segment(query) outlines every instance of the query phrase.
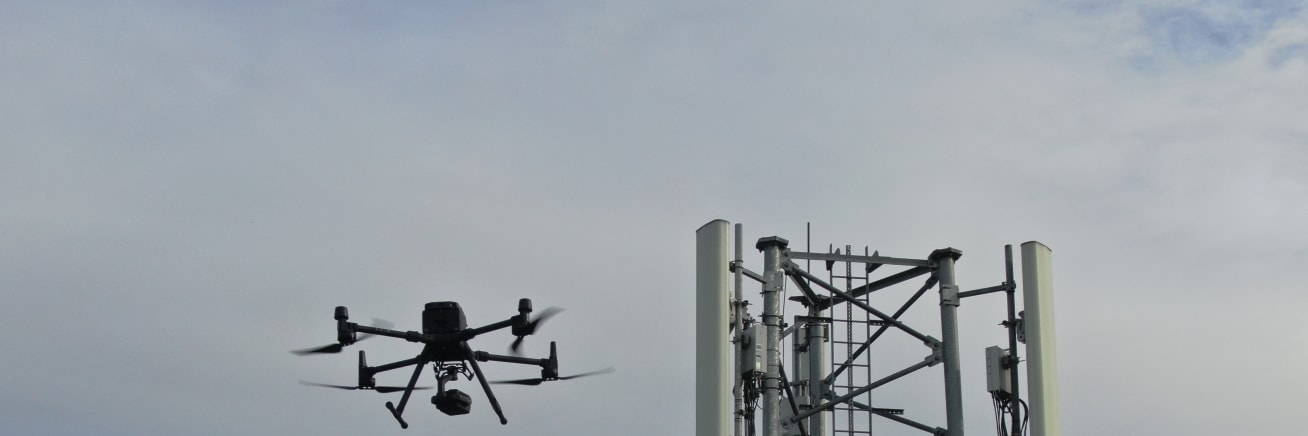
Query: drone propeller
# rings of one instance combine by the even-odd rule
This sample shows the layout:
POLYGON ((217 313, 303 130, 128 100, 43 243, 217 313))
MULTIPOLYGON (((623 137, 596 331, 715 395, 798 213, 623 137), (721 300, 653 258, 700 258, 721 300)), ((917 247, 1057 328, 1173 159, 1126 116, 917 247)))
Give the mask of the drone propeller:
MULTIPOLYGON (((507 380, 495 381, 490 381, 491 384, 512 384, 534 386, 546 381, 553 381, 540 378, 532 378, 528 379, 507 380)), ((566 376, 561 376, 552 380, 566 380, 583 377, 606 374, 614 372, 614 368, 610 367, 602 370, 566 376)))
POLYGON ((509 348, 511 354, 519 356, 521 355, 520 347, 526 335, 530 335, 534 333, 540 323, 564 310, 564 309, 556 307, 550 307, 543 310, 528 323, 526 328, 523 330, 523 334, 518 336, 512 343, 509 348))
POLYGON ((342 351, 344 345, 337 343, 315 348, 299 350, 292 350, 291 353, 303 356, 311 354, 330 353, 338 353, 342 351))
MULTIPOLYGON (((292 350, 291 353, 302 356, 313 354, 329 354, 340 353, 347 344, 337 343, 314 348, 298 350, 292 350)), ((374 318, 370 326, 383 329, 391 329, 394 324, 384 319, 374 318)), ((355 342, 367 339, 376 335, 370 334, 361 334, 356 338, 355 342)))
MULTIPOLYGON (((368 326, 381 329, 390 330, 394 327, 394 323, 384 319, 373 317, 371 322, 368 326)), ((361 340, 375 336, 376 335, 366 333, 358 335, 357 340, 361 340)))
MULTIPOLYGON (((407 387, 403 386, 376 386, 370 387, 352 386, 328 384, 300 381, 300 384, 308 386, 324 387, 348 390, 372 390, 381 393, 386 393, 397 392, 406 390, 407 387)), ((430 389, 430 387, 414 387, 415 390, 423 390, 430 389)))

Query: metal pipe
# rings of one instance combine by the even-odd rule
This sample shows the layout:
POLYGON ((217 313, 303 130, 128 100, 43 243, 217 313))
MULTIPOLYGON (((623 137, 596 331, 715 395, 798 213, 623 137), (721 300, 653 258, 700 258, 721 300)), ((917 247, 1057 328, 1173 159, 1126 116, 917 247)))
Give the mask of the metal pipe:
MULTIPOLYGON (((854 360, 860 356, 864 352, 889 328, 889 324, 884 324, 879 327, 877 331, 872 335, 834 371, 824 379, 824 383, 831 383, 841 373, 850 367, 854 360)), ((893 319, 897 320, 930 288, 936 284, 936 279, 933 277, 927 280, 924 285, 909 298, 892 316, 893 319)))
POLYGON ((872 307, 866 303, 858 300, 853 296, 835 287, 790 263, 788 269, 792 274, 796 274, 807 279, 852 304, 876 316, 887 323, 898 328, 921 341, 925 344, 929 344, 932 341, 927 336, 886 314, 872 307))
POLYGON ((979 289, 968 291, 960 292, 958 297, 963 298, 982 295, 997 292, 1008 291, 1013 287, 1009 284, 1006 283, 998 285, 979 289))
POLYGON ((964 431, 963 425, 964 419, 962 404, 962 385, 957 318, 959 299, 954 270, 954 261, 963 254, 958 250, 950 248, 937 250, 931 254, 930 259, 936 262, 939 280, 943 362, 944 382, 946 400, 947 436, 962 436, 964 431))
POLYGON ((936 434, 940 432, 944 432, 944 429, 931 427, 926 425, 901 416, 903 409, 882 409, 876 408, 854 401, 848 402, 853 407, 858 408, 888 419, 932 434, 936 434), (890 410, 896 410, 894 413, 890 410))
MULTIPOLYGON (((790 381, 787 377, 783 367, 779 373, 781 384, 786 394, 791 411, 792 416, 800 413, 796 403, 796 396, 790 387, 791 386, 790 381)), ((800 436, 809 436, 807 428, 802 422, 797 422, 798 426, 797 426, 800 436)))
MULTIPOLYGON (((795 335, 792 342, 790 363, 792 367, 792 371, 784 371, 784 364, 781 372, 783 390, 790 399, 790 403, 798 407, 792 407, 790 417, 798 413, 799 408, 807 408, 809 397, 807 393, 808 387, 806 380, 809 373, 807 352, 809 352, 806 341, 808 320, 802 316, 795 316, 793 324, 783 331, 783 339, 787 330, 802 331, 795 335), (793 374, 795 378, 791 380, 787 374, 793 374)), ((783 433, 790 436, 796 435, 797 429, 789 429, 783 433)), ((781 420, 783 427, 787 426, 784 416, 781 420)))
POLYGON ((763 308, 762 322, 765 326, 767 339, 765 359, 766 363, 762 390, 763 436, 780 436, 779 430, 780 350, 781 300, 780 295, 785 278, 784 273, 781 269, 783 252, 788 244, 787 240, 776 236, 760 238, 755 247, 764 253, 764 276, 767 281, 763 288, 763 308))
POLYGON ((743 396, 743 360, 740 355, 744 350, 744 333, 743 320, 746 307, 743 297, 743 278, 741 265, 743 261, 743 225, 737 222, 734 226, 734 265, 738 266, 734 271, 734 310, 732 318, 735 333, 734 338, 737 352, 735 362, 733 393, 734 436, 745 436, 745 430, 743 396))
POLYGON ((934 365, 936 362, 931 358, 927 358, 922 361, 880 379, 868 385, 850 392, 842 396, 820 405, 815 405, 807 411, 801 413, 791 418, 792 422, 796 422, 831 408, 838 404, 844 403, 851 399, 920 369, 934 365))
POLYGON ((746 277, 756 281, 761 284, 765 283, 766 279, 761 275, 746 268, 742 265, 738 264, 731 264, 732 272, 741 272, 746 277))
POLYGON ((795 259, 828 261, 873 264, 883 264, 907 266, 927 266, 929 261, 925 260, 889 257, 874 255, 855 255, 836 253, 794 252, 791 257, 795 259))
POLYGON ((1011 402, 1014 407, 1011 416, 1011 428, 1012 436, 1021 436, 1021 408, 1017 407, 1021 398, 1020 391, 1017 344, 1016 310, 1013 261, 1011 244, 1005 246, 1005 268, 1007 292, 1007 308, 1009 347, 1008 361, 1011 384, 1011 402))
POLYGON ((904 425, 918 429, 925 432, 933 434, 942 429, 931 427, 903 417, 886 412, 877 410, 868 410, 872 413, 892 421, 894 421, 904 425))

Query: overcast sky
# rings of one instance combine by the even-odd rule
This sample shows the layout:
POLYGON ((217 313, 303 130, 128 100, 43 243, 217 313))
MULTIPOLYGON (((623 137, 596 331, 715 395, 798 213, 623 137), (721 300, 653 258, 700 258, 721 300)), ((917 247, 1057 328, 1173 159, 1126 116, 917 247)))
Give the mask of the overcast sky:
MULTIPOLYGON (((1003 1, 953 3, 889 1, 805 3, 383 2, 3 2, 0 13, 0 433, 88 435, 189 434, 586 434, 685 435, 693 433, 693 231, 713 218, 745 223, 746 241, 777 234, 803 249, 805 222, 813 222, 813 249, 849 244, 900 257, 923 257, 938 247, 960 248, 959 283, 966 290, 1001 282, 1003 245, 1039 240, 1053 248, 1064 432, 1069 435, 1288 434, 1300 432, 1308 353, 1308 293, 1308 12, 1300 1, 1003 1), (286 351, 334 341, 333 306, 348 305, 356 321, 380 317, 417 330, 423 302, 458 300, 475 326, 512 316, 521 297, 568 309, 527 342, 527 353, 540 356, 557 339, 563 374, 615 366, 616 374, 539 386, 497 388, 510 425, 500 427, 474 382, 456 384, 475 398, 471 416, 446 417, 416 396, 401 431, 382 404, 398 396, 301 387, 298 380, 350 384, 355 355, 296 357, 286 351)), ((983 348, 1003 342, 1001 297, 966 299, 961 309, 968 434, 994 431, 983 375, 983 348)), ((879 407, 906 407, 910 417, 943 427, 938 366, 877 396, 879 407)), ((373 364, 412 357, 413 345, 376 340, 360 343, 373 364)), ((531 367, 486 363, 489 378, 536 377, 531 367)), ((911 316, 936 336, 934 292, 911 316)), ((891 344, 877 358, 915 362, 923 351, 891 344)), ((472 345, 502 353, 512 337, 503 333, 472 345)), ((922 434, 882 420, 878 435, 922 434)), ((385 374, 378 381, 402 384, 407 374, 385 374)), ((752 249, 747 264, 762 269, 752 249)))

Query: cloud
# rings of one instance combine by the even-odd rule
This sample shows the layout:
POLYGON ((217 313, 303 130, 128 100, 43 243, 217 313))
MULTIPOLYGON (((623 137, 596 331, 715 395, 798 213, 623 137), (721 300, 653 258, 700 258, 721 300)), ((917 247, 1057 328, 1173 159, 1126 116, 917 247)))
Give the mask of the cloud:
MULTIPOLYGON (((1270 432, 1290 430, 1283 418, 1301 353, 1285 351, 1306 338, 1286 308, 1297 306, 1308 240, 1291 229, 1306 220, 1305 41, 1304 11, 1287 2, 1044 3, 1012 1, 975 6, 892 3, 815 7, 787 5, 408 5, 114 6, 5 5, 1 18, 0 114, 6 118, 0 174, 0 326, 13 334, 4 341, 0 428, 12 433, 377 433, 394 427, 379 395, 311 391, 295 381, 348 382, 354 358, 301 359, 285 352, 331 340, 331 307, 347 304, 356 318, 385 317, 412 329, 422 302, 450 300, 462 302, 473 325, 509 316, 522 296, 568 309, 528 346, 529 355, 558 339, 566 373, 615 366, 617 374, 531 389, 498 389, 511 425, 497 426, 479 393, 471 417, 449 418, 416 406, 409 415, 415 428, 481 434, 688 433, 691 426, 691 260, 694 228, 716 217, 745 223, 748 238, 778 234, 801 246, 805 222, 814 222, 813 250, 848 244, 912 258, 949 245, 966 251, 958 270, 966 288, 1001 281, 1001 245, 1038 239, 1055 248, 1067 431, 1122 434, 1201 433, 1244 425, 1218 410, 1191 381, 1247 370, 1248 355, 1273 364, 1228 391, 1253 400, 1238 407, 1270 432)), ((978 381, 980 350, 1001 338, 998 300, 968 301, 964 309, 966 380, 978 381)), ((939 421, 935 372, 876 398, 906 404, 926 422, 939 421)), ((411 357, 407 344, 370 341, 370 363, 411 357)), ((887 368, 921 351, 895 338, 882 353, 887 368)), ((991 422, 983 403, 969 403, 968 430, 983 431, 991 422)), ((494 378, 532 377, 532 369, 496 366, 494 378)), ((496 336, 476 346, 498 353, 510 340, 496 336)), ((909 314, 929 328, 933 304, 909 314)))

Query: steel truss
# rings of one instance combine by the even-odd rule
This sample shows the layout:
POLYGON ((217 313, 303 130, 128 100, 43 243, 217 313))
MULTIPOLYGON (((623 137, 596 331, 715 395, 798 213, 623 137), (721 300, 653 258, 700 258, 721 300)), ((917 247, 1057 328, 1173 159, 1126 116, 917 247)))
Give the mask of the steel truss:
MULTIPOLYGON (((953 266, 963 253, 955 248, 936 249, 925 259, 888 257, 877 254, 851 255, 849 247, 824 253, 790 251, 787 240, 777 237, 760 238, 756 247, 764 253, 764 271, 760 274, 744 267, 741 260, 738 224, 736 255, 729 268, 737 276, 734 302, 737 351, 744 353, 744 328, 754 324, 740 295, 740 278, 749 278, 763 285, 764 305, 760 327, 767 328, 766 366, 752 382, 755 389, 743 390, 762 397, 763 436, 802 435, 871 435, 873 416, 934 435, 963 436, 963 418, 957 311, 961 298, 1003 292, 1008 296, 1008 318, 1002 324, 1009 329, 1009 349, 1014 353, 1005 367, 1011 372, 1013 396, 1017 396, 1017 326, 1011 246, 1006 247, 1006 280, 998 285, 960 293, 953 266), (904 410, 872 406, 871 392, 916 371, 943 364, 946 426, 933 426, 904 416, 904 410), (916 339, 926 348, 921 361, 873 379, 869 349, 891 328, 916 339), (901 317, 930 290, 937 289, 941 338, 932 337, 901 321, 901 317), (868 302, 871 293, 920 279, 922 284, 889 315, 868 302), (796 370, 801 366, 799 355, 804 354, 807 373, 795 374, 800 381, 792 383, 780 362, 780 341, 786 335, 794 335, 796 370), (790 283, 802 294, 789 299, 803 304, 808 313, 794 317, 794 325, 786 326, 780 316, 781 290, 790 283), (825 281, 795 261, 822 262, 830 273, 825 281), (818 372, 819 354, 829 345, 830 362, 818 372), (899 270, 874 280, 872 274, 883 267, 899 270), (823 421, 823 411, 844 417, 843 427, 838 420, 823 421), (843 324, 843 336, 835 336, 836 327, 843 324), (855 383, 856 370, 866 383, 855 383), (844 304, 843 317, 834 309, 844 304), (784 390, 786 402, 779 401, 784 390), (836 264, 844 265, 842 274, 836 264), (839 355, 837 345, 845 348, 839 355)), ((754 414, 749 410, 737 410, 737 415, 747 417, 752 430, 754 414)), ((745 399, 745 404, 759 404, 759 398, 745 399)), ((1018 428, 1017 415, 1013 415, 1013 428, 1018 428)))

